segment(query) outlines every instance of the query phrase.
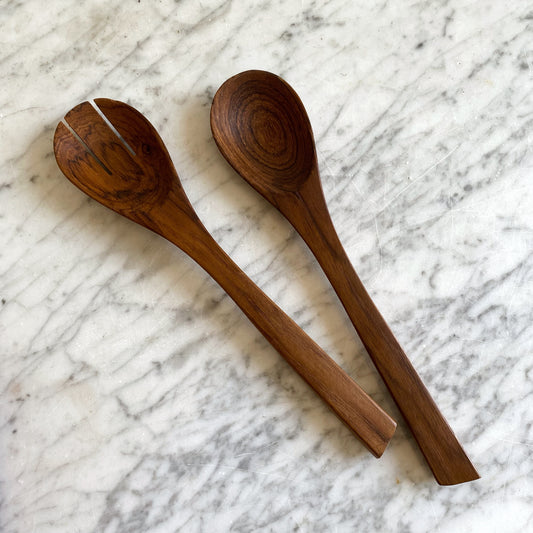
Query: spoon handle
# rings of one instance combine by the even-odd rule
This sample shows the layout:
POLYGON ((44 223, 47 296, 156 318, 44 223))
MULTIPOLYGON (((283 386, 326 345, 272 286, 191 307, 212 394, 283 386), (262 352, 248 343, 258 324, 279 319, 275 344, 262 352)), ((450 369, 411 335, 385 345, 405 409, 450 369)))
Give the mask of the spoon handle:
POLYGON ((293 205, 285 205, 282 212, 291 212, 290 220, 312 251, 335 290, 357 332, 410 428, 438 483, 442 485, 451 485, 480 478, 478 474, 419 376, 365 289, 351 264, 335 230, 318 180, 309 180, 310 188, 301 190, 298 199, 292 199, 293 205))
POLYGON ((264 293, 260 290, 220 247, 198 219, 187 228, 187 238, 185 243, 183 237, 183 227, 177 230, 175 225, 168 225, 161 234, 178 246, 214 278, 270 343, 330 407, 356 434, 373 455, 380 458, 396 428, 396 423, 289 317, 264 293))

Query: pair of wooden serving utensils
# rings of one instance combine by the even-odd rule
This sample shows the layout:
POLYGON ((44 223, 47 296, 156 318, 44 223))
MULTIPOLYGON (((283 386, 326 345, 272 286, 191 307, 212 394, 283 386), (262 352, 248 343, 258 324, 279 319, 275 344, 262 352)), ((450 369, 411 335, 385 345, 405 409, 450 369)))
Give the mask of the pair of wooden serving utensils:
MULTIPOLYGON (((69 180, 96 201, 162 236, 183 250, 214 278, 272 345, 355 433, 377 458, 383 453, 396 428, 396 423, 290 318, 250 280, 219 246, 200 221, 184 191, 165 145, 154 128, 142 114, 124 103, 107 99, 96 99, 93 104, 85 102, 72 109, 57 126, 54 139, 54 152, 59 167, 69 180)), ((215 94, 211 110, 211 128, 218 148, 234 169, 285 216, 309 246, 334 288, 368 352, 410 428, 438 483, 451 485, 473 480, 479 477, 454 434, 360 281, 341 244, 329 215, 320 182, 314 138, 305 108, 295 91, 277 75, 262 71, 246 71, 227 80, 215 94)))

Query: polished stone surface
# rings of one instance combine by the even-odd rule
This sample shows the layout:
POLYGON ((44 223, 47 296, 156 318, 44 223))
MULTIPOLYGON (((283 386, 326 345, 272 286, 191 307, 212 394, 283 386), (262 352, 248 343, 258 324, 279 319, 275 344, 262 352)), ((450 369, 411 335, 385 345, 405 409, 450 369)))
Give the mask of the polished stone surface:
POLYGON ((329 2, 117 1, 29 0, 21 3, 8 0, 0 4, 0 274, 0 529, 6 533, 117 533, 301 531, 318 532, 524 532, 533 527, 533 148, 533 11, 527 2, 329 2), (235 261, 399 422, 397 433, 381 460, 375 460, 286 364, 205 272, 169 243, 86 198, 61 175, 52 155, 52 137, 57 122, 75 104, 98 96, 119 99, 134 105, 154 123, 169 149, 188 195, 206 226, 235 261), (209 130, 209 108, 214 91, 231 75, 250 68, 267 69, 284 77, 300 95, 308 111, 316 137, 324 191, 341 238, 359 274, 482 476, 477 482, 445 488, 437 486, 326 279, 302 241, 280 215, 231 170, 217 150, 209 130))

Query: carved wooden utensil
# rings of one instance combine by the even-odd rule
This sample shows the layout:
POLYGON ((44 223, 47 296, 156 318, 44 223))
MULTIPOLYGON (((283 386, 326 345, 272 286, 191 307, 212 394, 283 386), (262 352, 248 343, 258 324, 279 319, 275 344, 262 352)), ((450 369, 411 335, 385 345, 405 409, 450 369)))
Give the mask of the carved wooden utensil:
POLYGON ((54 139, 54 152, 59 167, 69 180, 96 201, 162 236, 180 248, 208 272, 230 296, 265 337, 347 425, 353 430, 372 453, 378 457, 382 454, 395 430, 396 424, 350 377, 240 270, 217 244, 198 218, 183 189, 167 150, 155 129, 142 114, 124 103, 107 99, 96 99, 95 104, 120 135, 116 134, 97 110, 88 101, 76 106, 64 118, 69 127, 62 123, 57 126, 54 139))
POLYGON ((216 91, 211 110, 211 127, 216 144, 226 159, 243 178, 277 208, 292 224, 308 245, 319 262, 339 297, 368 352, 405 418, 438 482, 443 485, 450 485, 477 479, 479 476, 418 375, 369 296, 353 268, 336 233, 327 208, 320 181, 313 133, 305 108, 295 91, 283 80, 274 74, 262 71, 247 71, 230 78, 216 91))

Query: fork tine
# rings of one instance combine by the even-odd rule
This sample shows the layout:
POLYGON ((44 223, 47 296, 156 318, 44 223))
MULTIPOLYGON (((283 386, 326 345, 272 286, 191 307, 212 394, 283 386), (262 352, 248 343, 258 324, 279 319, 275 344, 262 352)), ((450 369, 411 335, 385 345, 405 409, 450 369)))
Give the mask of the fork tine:
POLYGON ((89 102, 83 102, 68 112, 65 116, 65 120, 95 155, 106 166, 110 169, 123 169, 124 171, 131 172, 133 168, 124 168, 124 162, 130 162, 134 167, 134 162, 128 150, 119 138, 109 127, 104 120, 89 102))
POLYGON ((125 141, 137 155, 142 152, 143 140, 153 138, 157 139, 159 145, 165 146, 157 132, 145 117, 135 109, 128 105, 111 99, 99 98, 94 100, 94 102, 103 114, 116 129, 125 141), (132 124, 136 125, 132 129, 132 124))
POLYGON ((88 190, 83 177, 88 172, 94 175, 102 174, 106 174, 107 172, 65 125, 61 121, 55 130, 54 139, 54 152, 59 168, 72 183, 85 192, 88 190), (57 154, 68 154, 68 157, 58 157, 57 154))

